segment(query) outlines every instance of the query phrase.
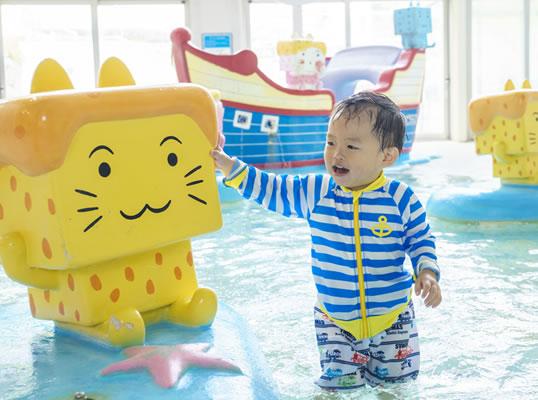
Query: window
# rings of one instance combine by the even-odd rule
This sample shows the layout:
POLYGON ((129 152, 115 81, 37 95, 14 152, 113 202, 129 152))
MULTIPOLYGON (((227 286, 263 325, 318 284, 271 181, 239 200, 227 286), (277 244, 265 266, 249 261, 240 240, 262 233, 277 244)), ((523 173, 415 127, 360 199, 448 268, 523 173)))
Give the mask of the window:
MULTIPOLYGON (((351 38, 351 47, 373 45, 401 46, 401 37, 394 35, 394 28, 393 11, 397 9, 409 7, 409 3, 400 1, 358 1, 350 3, 350 18, 351 24, 350 28, 351 38)), ((426 6, 424 3, 420 3, 422 7, 426 6)))
MULTIPOLYGON (((443 40, 444 33, 443 0, 420 2, 420 7, 427 7, 431 9, 432 21, 432 33, 427 35, 429 44, 435 43, 435 46, 426 50, 426 67, 422 102, 417 125, 417 134, 419 138, 421 134, 433 137, 445 137, 445 129, 444 45, 443 40)), ((402 37, 394 34, 394 10, 405 8, 409 6, 409 2, 395 1, 359 1, 350 3, 351 31, 351 46, 384 45, 402 47, 402 37)))
POLYGON ((2 5, 2 23, 4 59, 6 86, 5 96, 10 98, 29 94, 33 74, 37 65, 45 58, 53 58, 61 64, 68 74, 75 88, 88 88, 94 86, 94 76, 93 50, 91 36, 91 10, 89 5, 2 5))
POLYGON ((472 5, 472 98, 502 91, 505 83, 508 79, 512 80, 516 88, 520 88, 525 77, 524 34, 523 0, 515 0, 508 2, 500 0, 473 0, 472 5))
POLYGON ((303 35, 311 34, 314 40, 324 42, 327 48, 327 56, 330 57, 338 51, 342 50, 346 47, 345 26, 345 7, 343 2, 333 3, 321 2, 323 3, 310 3, 302 6, 303 19, 303 35))
POLYGON ((529 70, 530 74, 529 78, 534 89, 538 89, 538 1, 532 1, 530 4, 530 30, 529 34, 530 36, 529 51, 530 65, 529 70))
POLYGON ((285 85, 285 73, 280 70, 279 58, 276 51, 278 41, 287 40, 291 39, 293 33, 293 10, 292 6, 285 4, 251 3, 249 8, 250 16, 251 40, 251 50, 258 56, 258 66, 261 71, 273 80, 281 85, 285 85))
POLYGON ((184 6, 180 4, 158 4, 152 5, 132 4, 130 5, 99 5, 98 10, 100 58, 101 65, 108 57, 115 56, 122 60, 130 70, 136 83, 143 85, 170 83, 178 82, 171 58, 171 47, 170 34, 174 29, 184 25, 184 6))

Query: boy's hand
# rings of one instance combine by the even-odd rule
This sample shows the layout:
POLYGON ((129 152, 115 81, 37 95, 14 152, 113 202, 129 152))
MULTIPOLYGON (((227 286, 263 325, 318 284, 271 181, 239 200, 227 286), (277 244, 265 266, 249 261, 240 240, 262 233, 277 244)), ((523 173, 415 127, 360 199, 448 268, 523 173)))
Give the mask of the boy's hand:
POLYGON ((417 296, 421 295, 424 300, 424 304, 428 307, 436 308, 442 301, 441 289, 436 279, 436 275, 432 270, 423 269, 415 283, 415 292, 417 296))
POLYGON ((215 168, 221 172, 227 177, 234 165, 234 160, 227 155, 227 154, 223 152, 222 148, 218 145, 214 149, 210 151, 210 155, 214 158, 215 162, 215 168))

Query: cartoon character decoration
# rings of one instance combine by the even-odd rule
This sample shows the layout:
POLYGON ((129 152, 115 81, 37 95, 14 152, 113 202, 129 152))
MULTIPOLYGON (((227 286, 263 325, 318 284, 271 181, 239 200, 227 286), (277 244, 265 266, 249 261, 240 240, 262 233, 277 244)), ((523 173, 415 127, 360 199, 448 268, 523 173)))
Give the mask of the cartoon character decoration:
POLYGON ((115 346, 141 345, 145 339, 145 325, 163 321, 193 327, 211 325, 216 313, 217 299, 213 290, 198 286, 189 238, 220 229, 222 222, 213 161, 209 153, 218 141, 216 110, 212 95, 200 86, 181 84, 158 87, 136 87, 129 71, 119 59, 111 58, 104 63, 99 74, 99 89, 76 92, 62 67, 52 59, 46 59, 36 69, 32 84, 32 95, 0 102, 0 258, 7 275, 28 287, 30 309, 35 318, 53 320, 58 327, 115 346))
POLYGON ((505 92, 496 95, 481 97, 471 102, 469 108, 469 116, 471 129, 475 134, 476 154, 493 154, 493 175, 501 179, 501 183, 532 185, 538 185, 538 91, 532 89, 528 80, 524 81, 522 89, 516 90, 510 79, 505 85, 505 92))
POLYGON ((312 36, 308 35, 306 39, 300 39, 294 36, 291 41, 281 41, 277 43, 277 53, 280 58, 280 69, 286 72, 286 81, 289 87, 295 89, 308 90, 321 89, 322 85, 320 79, 324 73, 326 68, 325 63, 326 47, 323 42, 317 42, 313 41, 312 36))
POLYGON ((402 35, 402 45, 404 49, 410 49, 414 48, 419 49, 423 49, 435 46, 435 43, 428 45, 427 34, 432 32, 432 27, 431 12, 430 8, 419 7, 419 2, 415 7, 411 1, 409 8, 394 10, 394 31, 396 35, 402 35))

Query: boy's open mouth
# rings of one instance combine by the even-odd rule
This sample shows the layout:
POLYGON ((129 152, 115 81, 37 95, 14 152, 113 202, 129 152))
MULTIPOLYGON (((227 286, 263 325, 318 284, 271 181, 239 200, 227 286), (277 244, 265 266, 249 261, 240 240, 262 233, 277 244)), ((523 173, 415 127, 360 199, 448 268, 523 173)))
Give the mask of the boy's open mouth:
POLYGON ((345 168, 337 166, 333 166, 333 170, 336 176, 343 176, 345 175, 350 171, 346 168, 345 168))

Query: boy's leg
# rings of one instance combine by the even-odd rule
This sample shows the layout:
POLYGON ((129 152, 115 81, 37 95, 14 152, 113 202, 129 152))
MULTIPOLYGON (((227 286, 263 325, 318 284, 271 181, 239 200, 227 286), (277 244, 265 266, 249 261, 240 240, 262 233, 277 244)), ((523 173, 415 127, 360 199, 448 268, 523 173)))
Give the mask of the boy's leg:
POLYGON ((417 378, 419 372, 420 362, 420 356, 418 334, 412 300, 399 316, 392 326, 374 337, 370 346, 370 358, 367 365, 365 380, 372 386, 388 383, 400 383, 417 378))
POLYGON ((366 354, 368 350, 368 343, 362 343, 365 341, 356 341, 352 335, 339 327, 332 321, 317 307, 314 308, 315 327, 318 346, 320 353, 320 361, 322 372, 321 376, 316 380, 316 384, 326 390, 331 391, 356 389, 365 386, 364 376, 365 372, 367 356, 359 352, 361 344, 364 347, 363 352, 366 354))

